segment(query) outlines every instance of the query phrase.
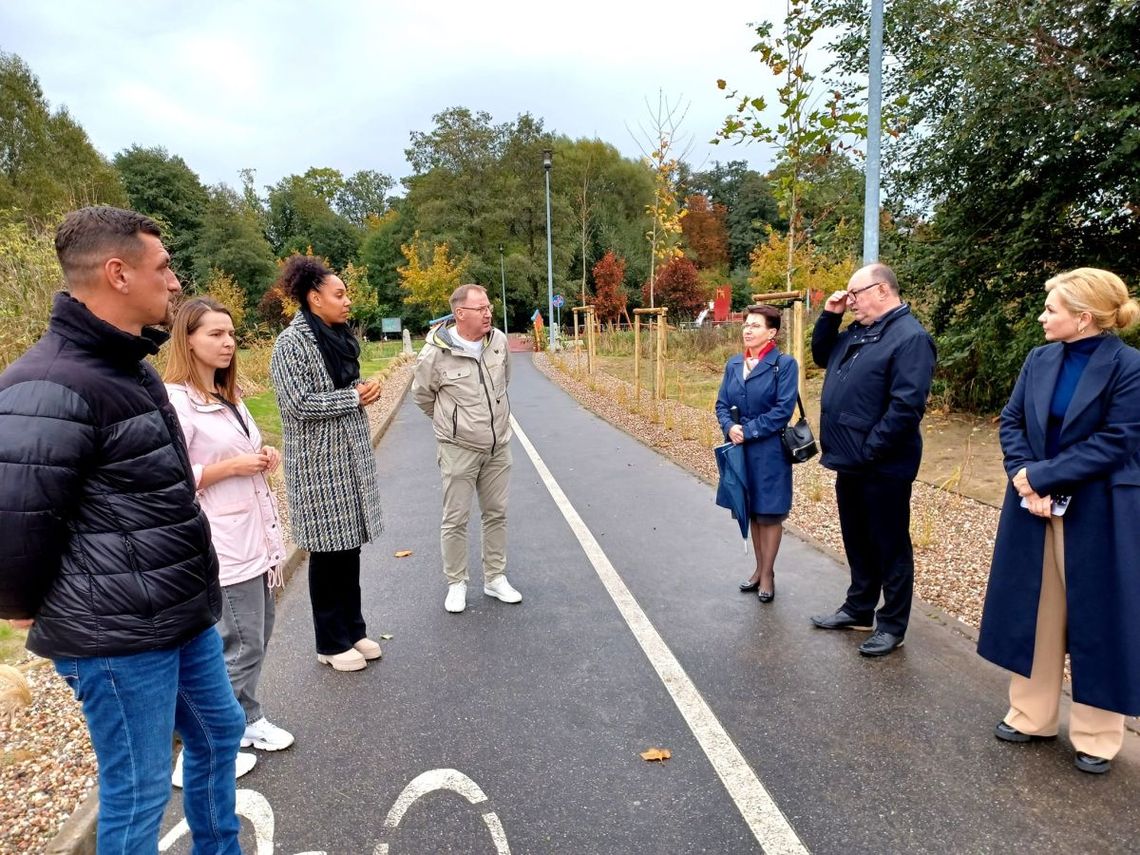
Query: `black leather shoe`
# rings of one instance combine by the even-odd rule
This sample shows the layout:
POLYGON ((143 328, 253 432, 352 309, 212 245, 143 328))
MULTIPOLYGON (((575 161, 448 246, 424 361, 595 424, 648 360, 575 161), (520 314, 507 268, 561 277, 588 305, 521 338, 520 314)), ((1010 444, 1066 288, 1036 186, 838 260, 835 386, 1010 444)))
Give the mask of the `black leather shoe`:
POLYGON ((1013 743, 1026 743, 1034 741, 1052 740, 1056 738, 1056 735, 1040 735, 1024 733, 1011 726, 1003 720, 998 723, 994 730, 994 736, 1001 740, 1013 743))
POLYGON ((774 585, 772 591, 758 591, 758 598, 761 603, 769 603, 773 601, 775 596, 774 585))
POLYGON ((1111 760, 1098 757, 1080 752, 1077 752, 1075 758, 1075 766, 1083 772, 1094 774, 1103 774, 1108 772, 1111 767, 1111 760))
POLYGON ((739 584, 739 590, 744 593, 750 593, 758 590, 759 586, 759 581, 754 582, 747 580, 739 584))
POLYGON ((840 630, 849 629, 863 631, 871 631, 872 625, 862 624, 844 611, 840 610, 831 615, 815 615, 810 618, 811 622, 818 628, 833 630, 840 630))
POLYGON ((861 655, 872 657, 880 657, 890 654, 904 643, 904 638, 884 631, 877 631, 858 648, 861 655))

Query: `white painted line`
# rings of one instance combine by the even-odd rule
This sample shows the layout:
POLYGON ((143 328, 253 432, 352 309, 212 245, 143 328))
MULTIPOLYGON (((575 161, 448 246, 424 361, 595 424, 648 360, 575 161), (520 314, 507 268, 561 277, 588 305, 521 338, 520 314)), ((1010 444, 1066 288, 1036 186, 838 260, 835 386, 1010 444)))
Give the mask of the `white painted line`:
POLYGON ((747 824, 767 855, 806 855, 808 850, 782 813, 629 590, 578 513, 573 507, 512 414, 511 423, 515 433, 548 490, 637 641, 672 697, 677 707, 710 761, 747 824))

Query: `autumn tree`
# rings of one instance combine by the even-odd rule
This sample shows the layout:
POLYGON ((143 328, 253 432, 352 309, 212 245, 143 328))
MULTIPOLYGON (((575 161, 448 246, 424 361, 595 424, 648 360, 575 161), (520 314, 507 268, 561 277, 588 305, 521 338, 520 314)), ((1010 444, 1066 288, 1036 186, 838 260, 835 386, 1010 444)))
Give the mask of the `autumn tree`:
POLYGON ((450 250, 447 243, 431 244, 421 240, 417 230, 410 243, 400 246, 407 263, 399 271, 402 285, 407 294, 406 302, 435 313, 446 313, 449 309, 449 299, 451 294, 462 282, 466 274, 468 260, 466 256, 457 262, 450 259, 450 250))
POLYGON ((702 269, 727 270, 729 261, 726 223, 727 209, 724 205, 710 202, 708 198, 702 194, 694 194, 687 197, 685 205, 686 215, 682 222, 682 227, 686 242, 694 255, 697 266, 702 269))
POLYGON ((596 310, 597 318, 600 323, 616 323, 626 311, 627 303, 627 296, 622 286, 625 274, 626 260, 617 256, 610 250, 591 268, 595 286, 595 294, 591 300, 596 310))
MULTIPOLYGON (((707 288, 703 282, 695 265, 688 258, 676 257, 659 270, 654 286, 657 304, 668 308, 671 320, 692 319, 706 306, 709 296, 707 288)), ((648 282, 643 289, 643 299, 648 302, 650 287, 648 282)))
POLYGON ((246 316, 246 296, 233 277, 221 270, 214 267, 204 285, 205 295, 223 305, 229 310, 235 329, 240 332, 244 324, 246 316))
POLYGON ((748 284, 752 293, 759 293, 789 290, 804 290, 822 296, 845 287, 855 268, 854 256, 847 256, 835 261, 818 250, 809 239, 803 239, 797 243, 791 257, 792 279, 788 281, 789 258, 788 245, 791 238, 770 230, 766 241, 757 245, 751 254, 748 284))

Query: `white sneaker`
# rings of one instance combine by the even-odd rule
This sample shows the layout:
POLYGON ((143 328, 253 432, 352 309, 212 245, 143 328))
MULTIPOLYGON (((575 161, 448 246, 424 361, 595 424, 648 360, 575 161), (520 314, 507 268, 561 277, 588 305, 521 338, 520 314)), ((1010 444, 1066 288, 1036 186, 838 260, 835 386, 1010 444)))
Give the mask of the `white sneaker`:
POLYGON ((467 582, 454 583, 449 584, 445 602, 445 608, 447 612, 454 613, 460 613, 464 611, 466 606, 467 582))
POLYGON ((518 603, 522 601, 522 596, 509 582, 506 576, 501 574, 489 582, 485 582, 484 589, 485 595, 493 597, 505 603, 518 603))
POLYGON ((361 670, 365 668, 367 663, 364 656, 353 647, 341 653, 328 655, 317 654, 318 663, 330 665, 336 671, 348 672, 361 670))
MULTIPOLYGON (((236 755, 235 766, 235 778, 240 778, 253 769, 257 762, 256 756, 248 752, 240 752, 236 755)), ((183 752, 179 751, 171 779, 173 787, 181 789, 183 785, 183 752)))
POLYGON ((382 652, 380 645, 375 641, 366 637, 354 643, 353 647, 367 660, 377 660, 381 658, 382 652))
POLYGON ((287 748, 293 744, 294 736, 287 731, 269 722, 266 718, 262 717, 253 723, 247 724, 244 735, 241 741, 241 747, 252 747, 256 749, 271 751, 277 751, 287 748))

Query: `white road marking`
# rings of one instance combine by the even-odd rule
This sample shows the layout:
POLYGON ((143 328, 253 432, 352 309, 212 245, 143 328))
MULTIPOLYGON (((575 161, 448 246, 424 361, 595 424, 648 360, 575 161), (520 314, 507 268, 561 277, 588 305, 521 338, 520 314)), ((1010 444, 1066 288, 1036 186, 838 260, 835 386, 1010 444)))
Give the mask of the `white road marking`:
MULTIPOLYGON (((238 816, 247 818, 254 828, 256 848, 256 855, 274 855, 275 846, 274 842, 275 822, 273 811, 267 799, 257 791, 246 789, 237 789, 235 811, 238 816)), ((189 834, 189 825, 184 817, 160 841, 158 847, 159 852, 167 852, 179 838, 189 834)), ((298 854, 301 855, 327 855, 323 852, 298 853, 298 854)))
POLYGON ((755 837, 767 855, 806 855, 808 850, 770 795, 633 596, 578 513, 573 507, 517 421, 512 414, 511 424, 517 437, 631 631, 659 676, 755 837))
MULTIPOLYGON (((487 801, 487 797, 480 788, 471 778, 455 769, 434 769, 421 774, 412 780, 397 797, 384 822, 386 828, 395 830, 413 803, 427 794, 439 790, 449 790, 464 796, 472 806, 487 801)), ((492 838, 498 855, 511 855, 502 823, 495 812, 491 811, 481 815, 492 838)), ((381 842, 375 847, 373 855, 388 855, 389 843, 381 842)))

